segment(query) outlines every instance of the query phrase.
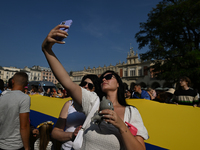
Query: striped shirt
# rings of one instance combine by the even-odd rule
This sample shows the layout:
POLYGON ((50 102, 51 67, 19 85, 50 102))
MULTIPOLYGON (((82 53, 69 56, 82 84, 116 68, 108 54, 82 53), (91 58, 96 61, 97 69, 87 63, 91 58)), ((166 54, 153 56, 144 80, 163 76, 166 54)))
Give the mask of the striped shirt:
POLYGON ((179 104, 190 105, 198 104, 199 102, 199 101, 196 91, 190 88, 187 90, 180 89, 175 91, 173 100, 175 100, 173 101, 179 104))

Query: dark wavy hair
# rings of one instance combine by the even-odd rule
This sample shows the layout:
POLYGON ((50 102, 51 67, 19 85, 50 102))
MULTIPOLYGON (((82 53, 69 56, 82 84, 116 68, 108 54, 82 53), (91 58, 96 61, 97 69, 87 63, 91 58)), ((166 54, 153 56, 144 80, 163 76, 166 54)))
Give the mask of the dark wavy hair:
MULTIPOLYGON (((103 78, 106 73, 110 73, 115 76, 116 79, 119 85, 117 93, 118 101, 122 106, 129 106, 126 102, 125 98, 124 93, 125 92, 123 83, 119 75, 115 72, 111 70, 108 70, 104 72, 100 77, 100 81, 102 81, 103 78)), ((104 95, 105 96, 106 96, 105 92, 104 95)))
POLYGON ((92 81, 95 88, 95 91, 94 92, 98 95, 101 100, 102 96, 102 93, 100 83, 99 77, 96 75, 92 74, 88 74, 84 76, 81 81, 80 86, 84 81, 84 80, 88 78, 89 79, 92 81))
POLYGON ((180 79, 181 80, 185 81, 185 83, 186 81, 189 88, 191 86, 191 82, 190 78, 189 78, 186 76, 181 76, 180 79))

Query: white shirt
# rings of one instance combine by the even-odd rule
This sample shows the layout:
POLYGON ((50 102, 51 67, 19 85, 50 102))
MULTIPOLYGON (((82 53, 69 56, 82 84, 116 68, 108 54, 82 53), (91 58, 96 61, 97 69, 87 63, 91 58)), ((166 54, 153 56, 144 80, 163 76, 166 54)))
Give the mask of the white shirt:
MULTIPOLYGON (((104 122, 102 122, 99 126, 90 122, 86 125, 86 128, 83 137, 83 144, 81 149, 84 150, 123 150, 125 149, 122 137, 119 131, 116 127, 111 124, 108 124, 104 122)), ((145 140, 149 138, 148 133, 144 125, 141 117, 139 112, 136 107, 128 106, 125 109, 124 119, 124 123, 126 121, 134 126, 138 129, 137 135, 138 135, 142 136, 145 140)), ((84 111, 87 116, 91 110, 94 104, 95 100, 97 96, 96 93, 88 91, 82 88, 82 101, 83 113, 84 111)))

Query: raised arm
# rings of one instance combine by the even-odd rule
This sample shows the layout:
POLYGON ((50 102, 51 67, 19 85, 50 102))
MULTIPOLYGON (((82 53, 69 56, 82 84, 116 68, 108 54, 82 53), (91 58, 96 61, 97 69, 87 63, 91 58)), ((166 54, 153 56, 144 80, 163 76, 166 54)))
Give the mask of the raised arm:
POLYGON ((67 72, 64 68, 60 62, 57 58, 52 50, 52 46, 56 43, 63 44, 66 42, 62 41, 58 41, 54 38, 58 36, 66 38, 68 36, 67 32, 59 29, 62 28, 68 28, 68 26, 62 25, 58 25, 50 31, 43 43, 42 46, 42 50, 54 74, 57 79, 67 91, 68 92, 69 92, 74 101, 75 101, 80 104, 82 104, 82 97, 81 88, 71 80, 67 72))

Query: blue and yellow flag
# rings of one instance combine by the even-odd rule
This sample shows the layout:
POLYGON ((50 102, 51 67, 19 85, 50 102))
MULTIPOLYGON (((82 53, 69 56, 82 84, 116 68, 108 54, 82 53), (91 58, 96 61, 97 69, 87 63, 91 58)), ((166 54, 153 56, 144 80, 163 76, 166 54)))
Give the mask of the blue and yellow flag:
MULTIPOLYGON (((141 99, 128 99, 127 103, 136 107, 139 111, 142 117, 144 124, 148 131, 150 139, 145 140, 146 148, 148 150, 163 150, 167 149, 174 150, 198 150, 199 146, 200 124, 200 118, 199 120, 200 112, 200 108, 198 107, 170 104, 161 103, 149 100, 141 99)), ((36 127, 39 124, 46 121, 52 121, 56 124, 57 119, 64 104, 72 98, 60 99, 62 98, 52 98, 44 96, 38 95, 31 96, 31 109, 30 116, 31 124, 36 127)))

